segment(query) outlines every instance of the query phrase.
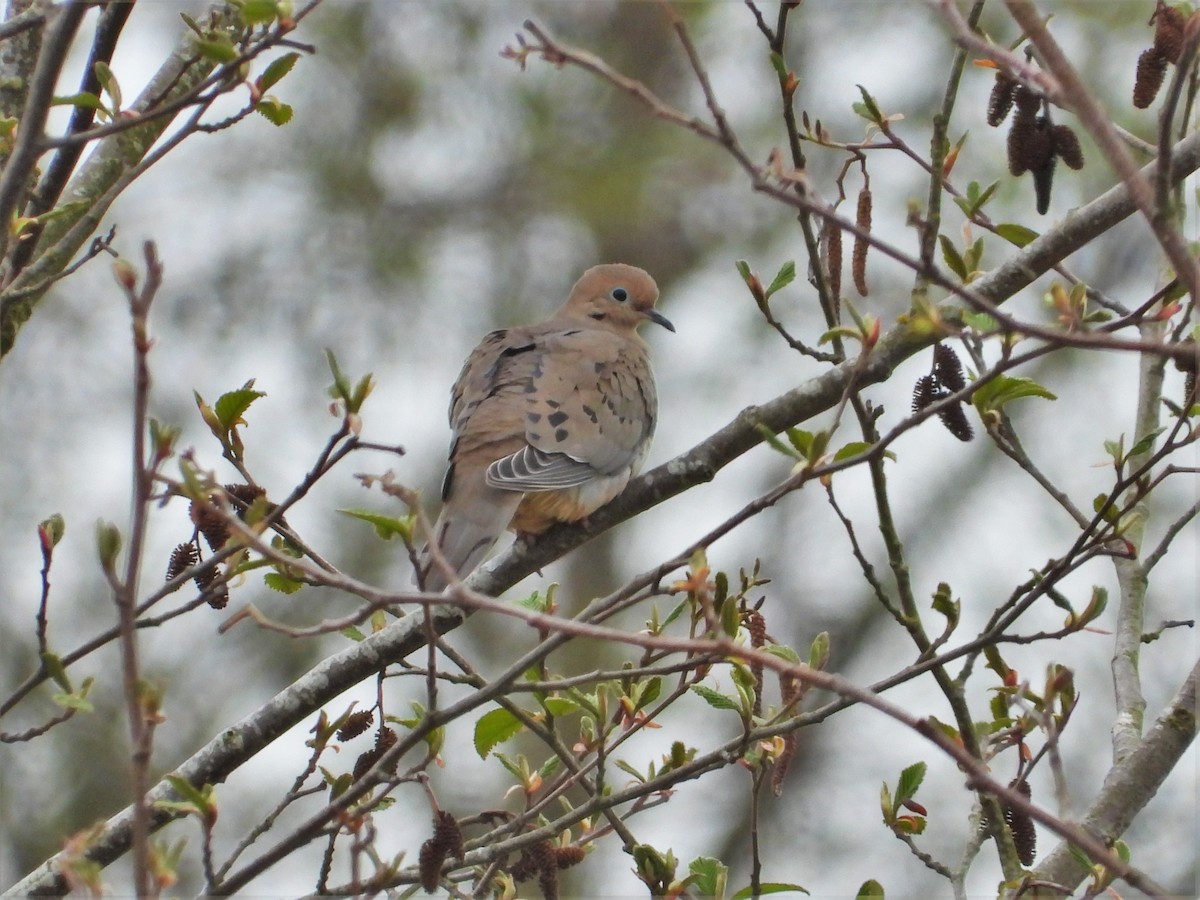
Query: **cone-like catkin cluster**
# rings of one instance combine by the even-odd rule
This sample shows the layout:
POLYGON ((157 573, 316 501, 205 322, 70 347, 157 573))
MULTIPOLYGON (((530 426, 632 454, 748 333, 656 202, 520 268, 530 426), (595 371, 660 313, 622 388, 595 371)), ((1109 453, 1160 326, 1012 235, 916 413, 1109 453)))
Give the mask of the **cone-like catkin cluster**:
POLYGON ((1084 161, 1081 147, 1077 135, 1068 125, 1054 125, 1047 114, 1039 114, 1042 104, 1039 94, 998 71, 989 103, 987 121, 994 127, 1000 125, 1014 106, 1015 111, 1007 140, 1007 153, 1010 173, 1015 176, 1030 172, 1034 181, 1038 213, 1043 215, 1049 208, 1054 168, 1059 158, 1074 171, 1082 168, 1084 161))
POLYGON ((374 747, 360 755, 356 761, 353 771, 353 780, 358 781, 364 776, 398 739, 396 732, 389 728, 381 728, 377 733, 374 747))
MULTIPOLYGON (((920 377, 914 387, 912 406, 913 412, 917 412, 965 387, 966 381, 960 361, 956 353, 948 346, 938 343, 934 348, 934 360, 930 374, 920 377)), ((966 415, 964 404, 960 402, 945 407, 938 414, 944 426, 958 439, 965 442, 973 438, 973 429, 966 415)))
POLYGON ((350 714, 336 732, 337 739, 343 743, 363 733, 374 724, 374 716, 371 710, 361 710, 350 714))
POLYGON ((528 880, 536 875, 545 900, 558 900, 558 871, 576 865, 585 858, 586 852, 582 846, 557 846, 549 840, 543 840, 526 848, 518 860, 509 870, 514 880, 519 882, 528 880))
MULTIPOLYGON (((229 526, 224 514, 213 502, 193 501, 189 507, 189 515, 198 533, 202 535, 210 549, 215 553, 222 549, 230 536, 229 526)), ((221 609, 227 605, 229 598, 227 585, 220 583, 220 572, 216 566, 209 566, 193 577, 193 581, 202 593, 209 593, 207 601, 212 608, 221 609)), ((186 544, 179 544, 173 552, 168 566, 167 577, 169 581, 200 561, 199 547, 193 542, 186 544)), ((233 505, 241 516, 244 510, 265 494, 264 489, 253 485, 229 484, 222 487, 223 492, 233 499, 233 505)))
POLYGON ((433 893, 437 890, 443 865, 447 858, 461 858, 465 852, 462 832, 454 816, 442 809, 433 814, 433 835, 423 843, 419 852, 419 872, 422 886, 427 893, 433 893))
MULTIPOLYGON (((1006 803, 1003 807, 1004 819, 1010 831, 1021 862, 1026 866, 1032 865, 1036 854, 1036 832, 1033 820, 1029 815, 1006 803)), ((1009 786, 1027 798, 1031 798, 1031 788, 1027 781, 1015 780, 1009 786)))
POLYGON ((1178 63, 1182 49, 1185 18, 1181 10, 1158 0, 1152 20, 1156 28, 1152 46, 1139 56, 1133 92, 1133 105, 1143 110, 1152 104, 1162 86, 1168 64, 1178 63))

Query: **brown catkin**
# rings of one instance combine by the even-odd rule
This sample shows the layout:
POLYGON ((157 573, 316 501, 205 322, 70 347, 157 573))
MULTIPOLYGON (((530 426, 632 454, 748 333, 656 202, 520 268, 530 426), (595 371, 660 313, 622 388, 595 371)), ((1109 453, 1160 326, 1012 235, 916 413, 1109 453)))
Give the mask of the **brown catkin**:
POLYGON ((555 855, 556 865, 558 869, 565 869, 573 866, 583 861, 586 856, 586 851, 582 846, 574 845, 569 845, 555 848, 555 855))
POLYGON ((1029 118, 1018 116, 1014 120, 1009 132, 1007 146, 1010 173, 1016 177, 1026 171, 1037 171, 1045 167, 1053 158, 1054 151, 1051 136, 1049 120, 1044 116, 1029 118))
MULTIPOLYGON (((363 777, 398 739, 395 731, 389 728, 381 728, 376 735, 375 745, 372 749, 361 754, 356 761, 353 771, 353 780, 358 781, 363 777)), ((390 769, 394 772, 396 763, 390 769)))
POLYGON ((831 301, 836 308, 839 304, 841 293, 843 260, 842 231, 834 221, 828 219, 825 224, 823 238, 825 242, 827 272, 828 276, 828 289, 831 301))
POLYGON ((207 595, 206 601, 211 608, 221 610, 228 604, 229 598, 227 584, 219 583, 220 572, 216 565, 210 565, 193 576, 193 581, 202 595, 207 595))
POLYGON ((1032 121, 1041 106, 1041 96, 1035 91, 1023 85, 1019 85, 1014 92, 1014 100, 1017 111, 1017 117, 1032 121))
POLYGON ((177 577, 185 571, 195 565, 199 560, 199 552, 192 542, 178 544, 171 555, 166 574, 166 581, 170 581, 177 577))
POLYGON ((995 127, 999 126, 1007 117, 1013 105, 1018 82, 1001 71, 997 71, 994 84, 990 95, 987 116, 987 121, 990 126, 995 127))
MULTIPOLYGON (((759 648, 765 646, 767 635, 767 628, 765 618, 759 610, 752 609, 746 612, 744 619, 744 624, 750 637, 752 647, 759 648)), ((754 716, 761 715, 762 710, 763 678, 763 665, 759 662, 752 662, 750 666, 751 673, 755 681, 755 693, 753 711, 754 716)))
POLYGON ((913 413, 919 412, 927 407, 937 399, 938 389, 936 379, 931 375, 925 375, 918 378, 914 386, 911 409, 913 413))
POLYGON ((1062 124, 1052 126, 1050 134, 1052 149, 1054 154, 1073 170, 1080 170, 1084 164, 1083 154, 1077 134, 1070 126, 1062 124))
POLYGON ((558 887, 558 872, 556 867, 548 867, 542 869, 539 874, 538 881, 539 887, 543 895, 544 900, 558 900, 559 896, 558 887))
POLYGON ((938 342, 934 347, 933 374, 938 383, 950 392, 956 392, 967 386, 961 362, 956 352, 949 346, 938 342))
POLYGON ((1157 48, 1152 47, 1142 52, 1138 59, 1133 94, 1133 105, 1140 109, 1148 108, 1154 101, 1164 81, 1168 60, 1157 48))
MULTIPOLYGON (((1004 819, 1010 831, 1021 862, 1026 866, 1032 865, 1036 854, 1036 832, 1033 820, 1029 815, 1005 803, 1003 809, 1004 819)), ((1027 798, 1031 798, 1031 788, 1026 781, 1015 780, 1008 786, 1027 798)))
POLYGON ((453 815, 443 810, 434 813, 432 836, 423 843, 419 852, 419 873, 422 886, 428 894, 436 891, 440 880, 441 869, 447 857, 461 858, 465 852, 462 833, 457 821, 453 815))
POLYGON ((524 849, 521 856, 509 871, 512 876, 518 882, 525 881, 547 869, 557 870, 557 862, 554 845, 548 840, 543 840, 524 849))
POLYGON ((1182 49, 1185 20, 1183 12, 1178 8, 1167 5, 1160 0, 1155 15, 1154 49, 1171 63, 1178 63, 1182 49))
MULTIPOLYGON (((852 255, 852 276, 856 291, 865 298, 869 293, 866 278, 866 264, 869 244, 862 237, 856 235, 852 255)), ((859 191, 856 214, 856 224, 862 231, 870 233, 872 224, 872 196, 869 188, 865 187, 859 191)))
MULTIPOLYGON (((258 486, 242 484, 227 484, 223 486, 224 491, 232 497, 236 498, 247 506, 251 505, 257 499, 265 495, 265 489, 258 486)), ((230 504, 237 508, 238 504, 230 504)))
POLYGON ((940 411, 938 415, 943 424, 952 435, 961 441, 968 442, 973 438, 973 429, 967 417, 963 404, 959 403, 953 403, 940 411))
POLYGON ((203 536, 212 551, 217 552, 223 547, 229 536, 228 526, 220 510, 210 502, 204 502, 192 501, 189 507, 189 514, 192 521, 203 536))
POLYGON ((371 710, 360 710, 349 715, 337 731, 336 736, 339 741, 345 742, 363 733, 374 724, 374 716, 371 710))

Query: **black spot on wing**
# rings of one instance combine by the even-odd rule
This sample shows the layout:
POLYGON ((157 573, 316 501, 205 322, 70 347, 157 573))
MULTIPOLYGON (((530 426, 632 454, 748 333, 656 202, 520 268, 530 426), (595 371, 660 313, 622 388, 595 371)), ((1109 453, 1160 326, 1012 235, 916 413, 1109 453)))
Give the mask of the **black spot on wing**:
POLYGON ((549 415, 547 420, 550 425, 556 427, 561 425, 568 420, 569 416, 560 410, 549 415))

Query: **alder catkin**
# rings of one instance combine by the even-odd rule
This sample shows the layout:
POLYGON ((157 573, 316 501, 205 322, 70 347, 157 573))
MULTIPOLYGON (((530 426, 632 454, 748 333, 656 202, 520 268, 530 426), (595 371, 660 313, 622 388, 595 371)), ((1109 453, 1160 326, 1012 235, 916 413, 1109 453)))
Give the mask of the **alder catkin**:
MULTIPOLYGON (((1036 853, 1036 832, 1033 820, 1029 815, 1005 803, 1003 809, 1004 819, 1012 835, 1019 858, 1024 866, 1032 866, 1036 853)), ((1031 789, 1027 781, 1014 780, 1009 786, 1027 798, 1031 798, 1031 789)))
POLYGON ((1053 153, 1071 169, 1078 170, 1082 168, 1084 163, 1082 151, 1078 137, 1074 130, 1069 126, 1061 124, 1052 126, 1050 134, 1053 153))
POLYGON ((428 894, 436 891, 440 880, 441 870, 447 857, 456 857, 461 858, 464 852, 464 845, 461 830, 453 815, 443 810, 439 810, 434 815, 434 827, 432 836, 423 843, 419 852, 419 873, 422 886, 428 894))
POLYGON ((937 399, 937 383, 933 375, 924 375, 917 379, 914 388, 911 408, 913 413, 919 412, 927 407, 937 399))
POLYGON ((940 384, 950 392, 955 392, 961 390, 966 386, 966 382, 961 362, 957 354, 950 346, 938 342, 934 347, 933 375, 940 384))
POLYGON ((1185 20, 1183 12, 1178 8, 1167 5, 1160 0, 1155 13, 1155 23, 1154 48, 1171 63, 1178 63, 1182 49, 1185 20))
POLYGON ((1018 82, 1001 71, 997 71, 995 81, 989 99, 987 115, 987 121, 990 126, 995 127, 999 126, 1007 117, 1013 105, 1018 82))
MULTIPOLYGON (((865 298, 869 293, 866 278, 866 264, 869 244, 860 236, 856 235, 852 256, 852 275, 856 291, 865 298)), ((869 188, 864 187, 859 191, 856 215, 856 224, 862 231, 870 233, 872 222, 872 196, 869 188)))
POLYGON ((336 736, 339 741, 345 742, 363 733, 374 724, 374 716, 371 710, 360 710, 349 715, 337 731, 336 736))
POLYGON ((198 551, 192 542, 178 544, 171 555, 166 574, 166 581, 170 581, 177 577, 185 571, 195 565, 200 560, 198 551))
POLYGON ((825 224, 823 238, 825 242, 828 283, 828 289, 831 301, 836 308, 840 303, 843 261, 842 246, 842 231, 834 221, 828 219, 825 224))
POLYGON ((1151 47, 1143 52, 1138 58, 1133 96, 1133 105, 1140 109, 1148 108, 1153 102, 1164 81, 1168 60, 1157 48, 1151 47))
POLYGON ((968 442, 973 438, 973 429, 967 417, 963 403, 954 403, 939 411, 939 417, 943 424, 952 435, 961 441, 968 442))

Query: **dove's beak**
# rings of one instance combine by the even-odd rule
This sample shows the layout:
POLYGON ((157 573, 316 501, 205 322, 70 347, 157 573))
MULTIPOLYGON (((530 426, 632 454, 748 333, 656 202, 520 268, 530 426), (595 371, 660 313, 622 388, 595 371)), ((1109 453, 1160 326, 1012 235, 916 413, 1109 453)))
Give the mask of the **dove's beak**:
POLYGON ((675 327, 665 316, 653 309, 644 312, 645 317, 651 321, 665 328, 673 333, 676 331, 675 327))

